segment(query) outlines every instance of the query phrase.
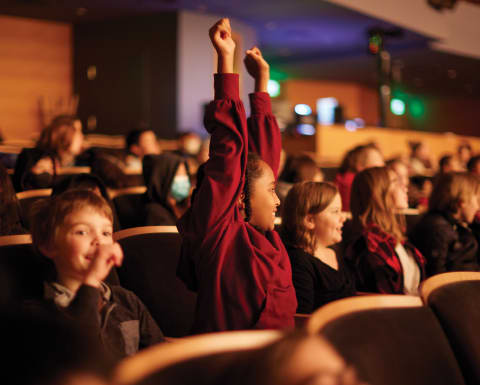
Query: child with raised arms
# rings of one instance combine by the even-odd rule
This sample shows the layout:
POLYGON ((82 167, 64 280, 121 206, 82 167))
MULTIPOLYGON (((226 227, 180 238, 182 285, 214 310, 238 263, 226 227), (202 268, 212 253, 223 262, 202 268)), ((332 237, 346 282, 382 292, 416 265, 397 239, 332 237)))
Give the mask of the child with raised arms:
POLYGON ((182 238, 182 255, 177 274, 191 287, 198 292, 194 332, 245 329, 285 328, 294 326, 293 319, 297 304, 293 286, 289 258, 280 237, 274 230, 274 221, 279 201, 275 193, 276 177, 280 158, 281 140, 279 129, 271 110, 270 100, 266 90, 269 77, 269 67, 258 48, 254 47, 246 53, 245 63, 247 70, 255 79, 255 91, 250 97, 252 114, 248 125, 243 105, 239 98, 239 76, 232 73, 235 44, 232 38, 229 19, 222 19, 210 29, 210 38, 218 54, 218 72, 214 77, 215 100, 210 103, 206 111, 205 120, 206 129, 211 133, 210 158, 200 169, 199 182, 192 198, 192 206, 177 224, 182 238))

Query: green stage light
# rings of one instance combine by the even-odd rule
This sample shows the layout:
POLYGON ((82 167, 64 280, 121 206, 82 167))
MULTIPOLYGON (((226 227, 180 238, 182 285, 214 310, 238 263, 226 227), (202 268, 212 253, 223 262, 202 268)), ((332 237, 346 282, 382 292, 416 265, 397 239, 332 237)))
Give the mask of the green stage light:
POLYGON ((392 98, 390 103, 390 107, 391 111, 394 115, 400 116, 404 114, 405 112, 405 103, 403 100, 395 98, 392 98))
POLYGON ((420 118, 424 116, 425 112, 425 107, 422 101, 418 100, 413 100, 410 104, 410 112, 413 118, 420 118))

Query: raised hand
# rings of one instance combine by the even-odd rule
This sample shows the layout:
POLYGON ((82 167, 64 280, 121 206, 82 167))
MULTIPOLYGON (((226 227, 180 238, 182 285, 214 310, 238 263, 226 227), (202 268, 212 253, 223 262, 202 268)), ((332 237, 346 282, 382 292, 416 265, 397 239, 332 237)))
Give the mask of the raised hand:
POLYGON ((123 259, 123 251, 118 243, 114 243, 112 244, 102 244, 98 245, 84 280, 84 284, 96 287, 100 287, 100 283, 107 277, 110 271, 113 266, 121 266, 123 259))
POLYGON ((269 64, 265 61, 259 48, 255 46, 246 51, 246 55, 244 59, 244 63, 246 68, 248 72, 255 80, 255 92, 267 92, 268 81, 270 77, 269 70, 269 64))
POLYGON ((210 28, 209 35, 213 45, 218 55, 218 73, 233 73, 233 68, 235 47, 235 43, 232 36, 230 23, 228 18, 221 19, 210 28))

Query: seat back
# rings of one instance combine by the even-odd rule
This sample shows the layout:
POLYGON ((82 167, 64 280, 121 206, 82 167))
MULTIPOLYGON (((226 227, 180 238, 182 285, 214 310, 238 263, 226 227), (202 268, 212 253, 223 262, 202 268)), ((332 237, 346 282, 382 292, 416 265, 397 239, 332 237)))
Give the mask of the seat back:
POLYGON ((174 226, 149 226, 125 230, 115 233, 114 237, 122 246, 125 257, 122 265, 118 270, 121 286, 133 291, 145 304, 156 321, 166 336, 177 337, 188 335, 193 323, 196 300, 196 294, 188 290, 184 284, 176 275, 176 271, 180 253, 181 239, 174 226))
POLYGON ((423 306, 419 297, 387 295, 371 295, 373 296, 356 297, 339 300, 325 305, 313 314, 307 325, 308 330, 313 333, 321 333, 337 350, 346 360, 356 368, 360 378, 372 385, 394 385, 407 384, 411 385, 440 384, 465 384, 458 363, 440 324, 431 310, 423 306))
POLYGON ((51 195, 52 189, 40 189, 36 190, 29 190, 17 193, 16 195, 19 202, 20 208, 20 214, 22 222, 26 229, 29 229, 30 225, 30 219, 31 211, 33 204, 39 200, 46 199, 51 195))
POLYGON ((114 375, 114 383, 119 385, 140 384, 162 384, 166 385, 191 384, 204 384, 215 383, 214 378, 227 366, 233 363, 240 353, 255 349, 260 348, 281 338, 282 334, 277 331, 260 331, 241 331, 214 333, 183 338, 172 343, 154 346, 140 352, 134 356, 123 360, 118 366, 114 375))
POLYGON ((479 304, 480 292, 480 272, 450 272, 437 275, 428 279, 422 284, 421 291, 423 300, 435 313, 447 336, 458 360, 467 384, 480 384, 480 335, 479 331, 480 317, 480 308, 479 304))
POLYGON ((43 294, 43 276, 44 266, 42 261, 34 251, 31 243, 31 239, 30 235, 14 235, 10 236, 0 236, 0 301, 4 304, 15 303, 19 304, 22 300, 38 298, 43 294))
POLYGON ((144 218, 145 206, 142 192, 132 192, 134 193, 117 194, 112 198, 122 229, 126 229, 130 228, 137 227, 144 225, 145 220, 144 218))

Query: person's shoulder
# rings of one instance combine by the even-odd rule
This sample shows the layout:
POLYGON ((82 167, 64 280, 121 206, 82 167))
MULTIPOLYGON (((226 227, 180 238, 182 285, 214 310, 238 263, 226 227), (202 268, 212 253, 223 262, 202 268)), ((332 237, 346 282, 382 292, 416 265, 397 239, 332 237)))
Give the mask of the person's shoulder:
POLYGON ((432 230, 437 231, 444 233, 454 233, 455 226, 453 222, 448 219, 445 215, 439 212, 433 211, 435 212, 427 212, 419 221, 417 225, 413 230, 417 232, 417 236, 424 236, 432 233, 432 230))
POLYGON ((286 245, 286 249, 291 261, 293 262, 302 263, 306 264, 311 262, 312 258, 314 258, 314 256, 302 249, 298 247, 295 247, 290 245, 286 245))

